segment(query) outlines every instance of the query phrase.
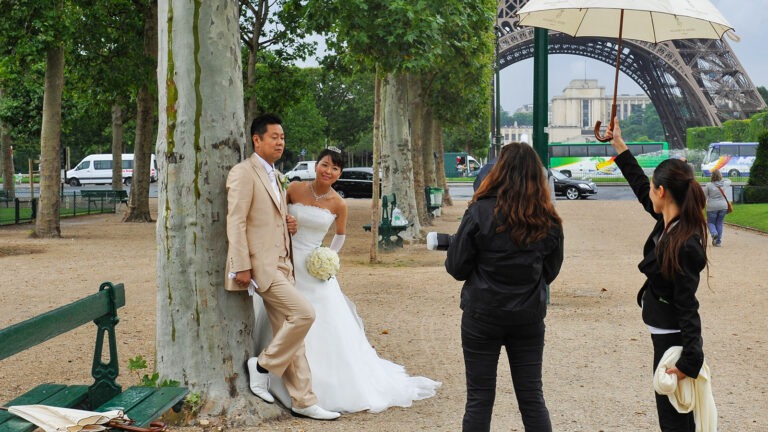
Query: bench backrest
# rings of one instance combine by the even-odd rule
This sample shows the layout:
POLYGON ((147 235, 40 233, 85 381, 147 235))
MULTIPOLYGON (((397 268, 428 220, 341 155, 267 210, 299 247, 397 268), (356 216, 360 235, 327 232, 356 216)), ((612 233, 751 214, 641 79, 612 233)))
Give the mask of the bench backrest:
POLYGON ((97 332, 91 373, 95 381, 88 389, 88 399, 90 407, 98 407, 121 392, 122 388, 115 380, 119 373, 119 365, 115 333, 115 327, 118 322, 117 309, 125 305, 125 292, 123 284, 101 283, 98 293, 0 330, 0 360, 8 357, 90 322, 94 322, 97 327, 97 332), (104 361, 102 356, 106 337, 109 354, 108 362, 104 361))
POLYGON ((4 342, 0 346, 0 360, 4 359, 85 324, 101 318, 117 319, 116 309, 125 305, 125 292, 123 284, 113 285, 105 282, 100 288, 99 292, 70 304, 58 308, 0 330, 0 340, 4 342))
POLYGON ((397 202, 396 200, 396 196, 393 192, 391 195, 382 195, 382 218, 381 223, 387 225, 391 223, 392 210, 396 207, 397 202))

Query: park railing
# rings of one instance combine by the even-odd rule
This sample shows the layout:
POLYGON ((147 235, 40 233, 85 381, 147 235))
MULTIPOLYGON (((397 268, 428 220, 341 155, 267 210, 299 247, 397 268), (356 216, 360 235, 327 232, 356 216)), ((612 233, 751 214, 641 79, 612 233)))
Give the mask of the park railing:
MULTIPOLYGON (((60 217, 71 217, 85 215, 107 213, 115 213, 118 207, 123 201, 122 197, 117 194, 104 193, 94 196, 85 195, 78 191, 61 194, 60 217)), ((38 202, 38 198, 18 198, 10 199, 0 199, 0 225, 7 225, 33 222, 36 218, 38 202)))

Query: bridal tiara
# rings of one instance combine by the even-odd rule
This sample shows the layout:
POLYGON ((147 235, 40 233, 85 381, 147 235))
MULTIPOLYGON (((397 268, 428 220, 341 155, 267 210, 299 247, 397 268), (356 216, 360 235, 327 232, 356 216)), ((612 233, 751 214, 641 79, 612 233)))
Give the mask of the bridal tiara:
POLYGON ((334 152, 340 154, 342 153, 340 149, 334 146, 330 146, 326 149, 334 152))

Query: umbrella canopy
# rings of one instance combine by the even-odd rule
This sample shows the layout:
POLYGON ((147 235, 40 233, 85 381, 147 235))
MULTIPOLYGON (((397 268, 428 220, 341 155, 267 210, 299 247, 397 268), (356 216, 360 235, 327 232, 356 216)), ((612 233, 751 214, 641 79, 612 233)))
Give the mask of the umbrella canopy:
POLYGON ((42 405, 20 405, 8 407, 9 412, 22 418, 40 427, 46 432, 79 432, 102 431, 106 430, 106 424, 111 420, 117 418, 125 418, 122 411, 118 410, 103 412, 96 412, 57 407, 42 405))
MULTIPOLYGON (((620 65, 621 43, 623 38, 654 43, 671 40, 684 39, 718 39, 732 27, 717 9, 707 0, 530 0, 518 13, 520 25, 543 28, 562 32, 575 37, 599 37, 618 38, 616 67, 610 130, 616 113, 616 102, 618 75, 620 65)), ((600 120, 595 124, 595 137, 602 142, 609 141, 600 135, 600 120)))
POLYGON ((684 39, 718 39, 732 27, 717 9, 707 0, 531 0, 518 12, 520 25, 545 28, 562 32, 575 37, 619 37, 619 28, 622 22, 621 15, 623 10, 623 38, 655 43, 669 40, 684 39))

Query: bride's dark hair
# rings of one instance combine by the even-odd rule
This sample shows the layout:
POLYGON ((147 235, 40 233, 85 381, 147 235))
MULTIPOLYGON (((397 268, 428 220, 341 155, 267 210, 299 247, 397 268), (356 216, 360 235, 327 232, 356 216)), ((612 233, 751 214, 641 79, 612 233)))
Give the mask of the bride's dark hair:
POLYGON ((330 147, 322 150, 316 160, 319 163, 325 156, 329 156, 333 165, 337 166, 341 169, 345 168, 344 167, 344 162, 343 157, 341 151, 334 147, 330 147))

